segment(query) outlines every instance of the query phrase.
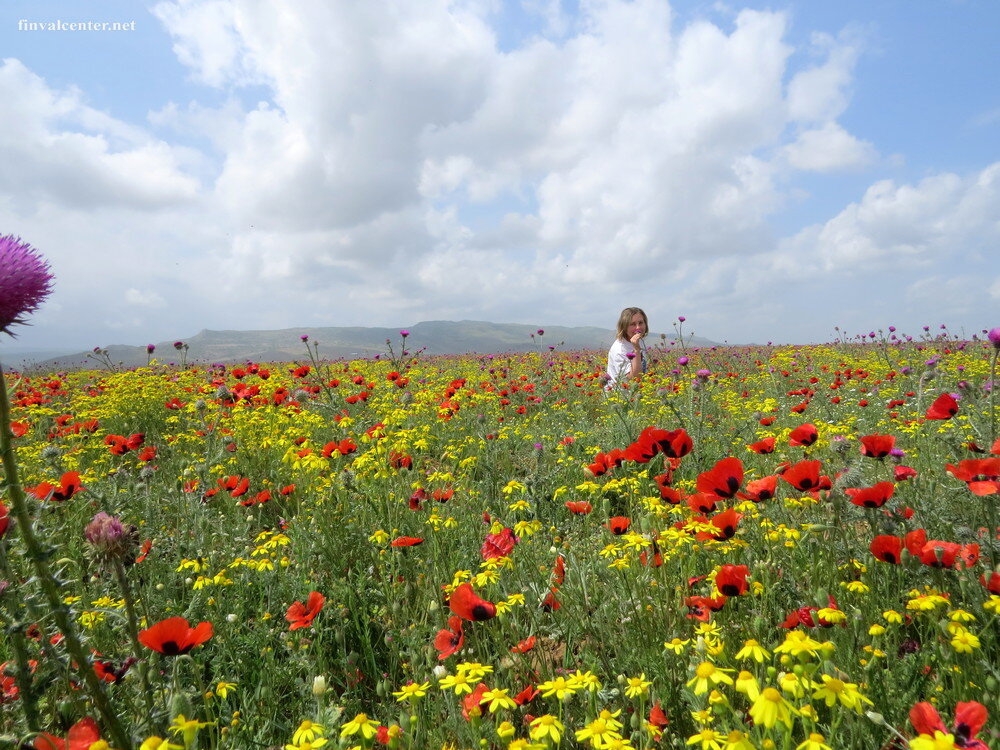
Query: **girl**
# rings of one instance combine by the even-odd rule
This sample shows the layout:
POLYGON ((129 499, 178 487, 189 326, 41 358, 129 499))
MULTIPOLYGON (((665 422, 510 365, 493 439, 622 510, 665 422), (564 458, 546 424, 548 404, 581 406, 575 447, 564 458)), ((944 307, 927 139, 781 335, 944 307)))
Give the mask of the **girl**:
POLYGON ((648 354, 642 341, 648 331, 648 320, 644 311, 637 307, 628 307, 622 311, 617 324, 617 336, 608 353, 606 374, 608 379, 607 387, 611 388, 618 382, 631 378, 636 378, 648 368, 648 354))

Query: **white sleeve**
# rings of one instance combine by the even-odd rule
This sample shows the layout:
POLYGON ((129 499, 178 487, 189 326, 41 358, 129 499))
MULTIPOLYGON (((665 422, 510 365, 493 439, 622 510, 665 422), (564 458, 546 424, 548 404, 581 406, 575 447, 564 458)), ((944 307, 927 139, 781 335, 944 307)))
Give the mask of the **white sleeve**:
POLYGON ((631 363, 626 355, 634 350, 630 345, 617 338, 609 350, 606 370, 612 384, 627 376, 631 369, 631 363))

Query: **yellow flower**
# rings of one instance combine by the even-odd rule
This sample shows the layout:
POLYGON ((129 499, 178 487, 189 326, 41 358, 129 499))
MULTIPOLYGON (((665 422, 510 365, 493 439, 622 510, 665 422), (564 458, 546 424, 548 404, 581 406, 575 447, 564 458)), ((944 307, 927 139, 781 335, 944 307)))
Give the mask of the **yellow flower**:
POLYGON ((752 701, 756 700, 759 695, 760 691, 759 685, 757 679, 748 671, 744 670, 739 673, 735 682, 735 689, 739 692, 744 694, 752 701))
POLYGON ((899 624, 903 622, 903 617, 900 613, 893 610, 890 610, 883 612, 883 618, 888 622, 892 624, 899 624))
POLYGON ((219 682, 216 687, 215 691, 218 696, 224 699, 227 698, 228 694, 236 688, 237 683, 229 682, 219 682))
POLYGON ((882 635, 886 632, 886 628, 880 624, 876 623, 870 626, 868 633, 873 636, 878 636, 882 635))
POLYGON ((621 738, 620 734, 614 727, 621 727, 620 723, 608 720, 599 716, 598 718, 586 725, 584 729, 578 730, 575 734, 576 740, 581 742, 585 740, 589 740, 593 748, 601 748, 605 747, 607 741, 613 738, 621 738))
POLYGON ((426 695, 427 691, 430 687, 430 683, 426 682, 421 684, 411 682, 401 687, 399 691, 394 691, 393 694, 397 698, 397 702, 402 702, 406 701, 415 702, 426 695))
POLYGON ((516 729, 512 723, 508 721, 502 721, 496 728, 496 735, 502 739, 508 739, 516 733, 516 729))
POLYGON ((736 659, 751 660, 761 663, 771 658, 771 654, 759 644, 758 640, 752 639, 746 640, 743 647, 736 655, 736 659))
POLYGON ((957 747, 954 740, 954 735, 944 733, 936 730, 933 736, 922 734, 910 740, 909 746, 910 750, 952 750, 957 747))
POLYGON ((359 713, 350 721, 341 726, 341 738, 345 737, 360 734, 364 740, 369 740, 375 736, 377 732, 378 722, 371 719, 364 713, 359 713))
POLYGON ((559 676, 554 679, 540 683, 537 687, 543 697, 555 697, 560 700, 572 695, 576 692, 581 689, 581 685, 575 680, 559 676))
POLYGON ((682 639, 674 637, 670 642, 664 642, 664 649, 673 651, 675 654, 679 655, 683 652, 685 647, 690 643, 690 639, 682 639))
POLYGON ((489 702, 488 708, 491 714, 502 708, 509 709, 515 708, 517 705, 513 699, 509 697, 507 689, 498 689, 487 690, 483 695, 482 700, 489 702))
POLYGON ((456 695, 461 695, 464 693, 472 693, 472 685, 480 681, 479 678, 473 679, 467 674, 463 672, 459 672, 454 675, 446 675, 439 680, 439 687, 443 690, 453 689, 456 695))
POLYGON ((824 649, 825 644, 815 640, 802 631, 794 630, 788 632, 783 643, 778 646, 774 649, 775 653, 786 653, 792 656, 798 657, 803 655, 816 656, 824 649))
POLYGON ((634 698, 644 696, 648 694, 648 690, 653 682, 646 680, 644 672, 639 677, 627 678, 626 682, 627 684, 624 690, 625 696, 629 698, 634 698))
POLYGON ((983 608, 987 611, 993 614, 1000 614, 1000 595, 991 595, 983 604, 983 608))
POLYGON ((305 741, 300 744, 285 744, 285 750, 315 750, 327 744, 328 740, 322 737, 319 737, 311 741, 305 741))
POLYGON ((594 693, 601 689, 601 684, 598 678, 589 670, 585 672, 578 670, 569 676, 569 679, 580 688, 588 691, 594 693))
POLYGON ((963 630, 955 633, 951 641, 952 646, 958 653, 971 653, 980 646, 980 642, 979 638, 968 630, 963 630))
POLYGON ((767 728, 772 728, 778 723, 782 723, 789 729, 792 724, 793 707, 784 699, 779 691, 771 686, 764 689, 753 703, 750 710, 750 715, 754 722, 767 728))
POLYGON ((863 702, 873 706, 871 701, 859 692, 857 684, 845 682, 839 679, 823 674, 821 678, 823 683, 813 694, 813 699, 823 699, 827 706, 831 707, 838 702, 849 709, 861 712, 863 702))
POLYGON ((209 726, 216 722, 200 722, 195 719, 187 719, 184 714, 179 714, 173 721, 170 727, 171 732, 182 735, 185 747, 192 745, 194 741, 198 731, 202 728, 209 726))
POLYGON ((372 533, 368 540, 374 544, 385 544, 390 538, 388 533, 383 530, 379 529, 372 533))
POLYGON ((490 665, 485 665, 474 662, 465 662, 456 665, 456 671, 467 675, 474 680, 481 680, 485 675, 493 672, 493 667, 490 665))
POLYGON ((726 738, 726 743, 723 747, 723 750, 756 750, 755 746, 750 741, 748 735, 741 731, 737 730, 732 730, 726 738))
POLYGON ((558 745, 565 728, 558 718, 549 714, 535 718, 530 724, 530 729, 529 734, 532 740, 544 740, 549 739, 553 745, 558 745))
POLYGON ((315 722, 308 720, 303 720, 293 735, 292 742, 295 746, 306 742, 310 742, 326 733, 323 726, 315 722))
POLYGON ((830 746, 827 746, 825 738, 822 734, 816 733, 810 733, 809 737, 803 742, 796 747, 796 750, 831 750, 830 746))
POLYGON ((687 683, 688 687, 692 687, 695 694, 698 695, 708 692, 710 686, 722 683, 733 685, 733 680, 725 673, 734 671, 730 669, 722 669, 707 661, 702 661, 695 670, 695 676, 687 683))
POLYGON ((139 750, 183 750, 182 746, 171 743, 166 740, 156 736, 153 736, 146 739, 140 746, 139 750))
POLYGON ((706 727, 699 732, 689 738, 685 744, 692 745, 700 744, 702 750, 723 750, 723 746, 719 742, 727 737, 726 736, 712 729, 706 727))

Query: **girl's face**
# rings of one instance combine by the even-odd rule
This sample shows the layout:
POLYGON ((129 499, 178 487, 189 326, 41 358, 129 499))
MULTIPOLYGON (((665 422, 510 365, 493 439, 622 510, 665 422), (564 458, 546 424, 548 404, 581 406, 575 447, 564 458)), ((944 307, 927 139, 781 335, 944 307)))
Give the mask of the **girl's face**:
POLYGON ((628 333, 630 338, 637 333, 645 335, 646 331, 646 324, 643 315, 639 313, 634 313, 632 316, 628 326, 628 333))

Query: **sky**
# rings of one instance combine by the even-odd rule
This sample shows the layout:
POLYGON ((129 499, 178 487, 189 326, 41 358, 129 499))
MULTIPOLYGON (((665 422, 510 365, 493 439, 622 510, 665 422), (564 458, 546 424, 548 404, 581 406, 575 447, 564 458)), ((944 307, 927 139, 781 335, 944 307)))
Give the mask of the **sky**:
POLYGON ((6 347, 75 350, 182 339, 201 331, 351 325, 405 327, 427 319, 613 327, 623 306, 642 306, 654 332, 669 332, 680 315, 687 331, 723 343, 811 343, 884 328, 916 334, 925 326, 970 336, 1000 323, 1000 84, 997 79, 1000 6, 995 0, 716 2, 695 0, 198 0, 4 0, 0 5, 0 235, 18 235, 48 259, 56 279, 53 295, 6 347))

